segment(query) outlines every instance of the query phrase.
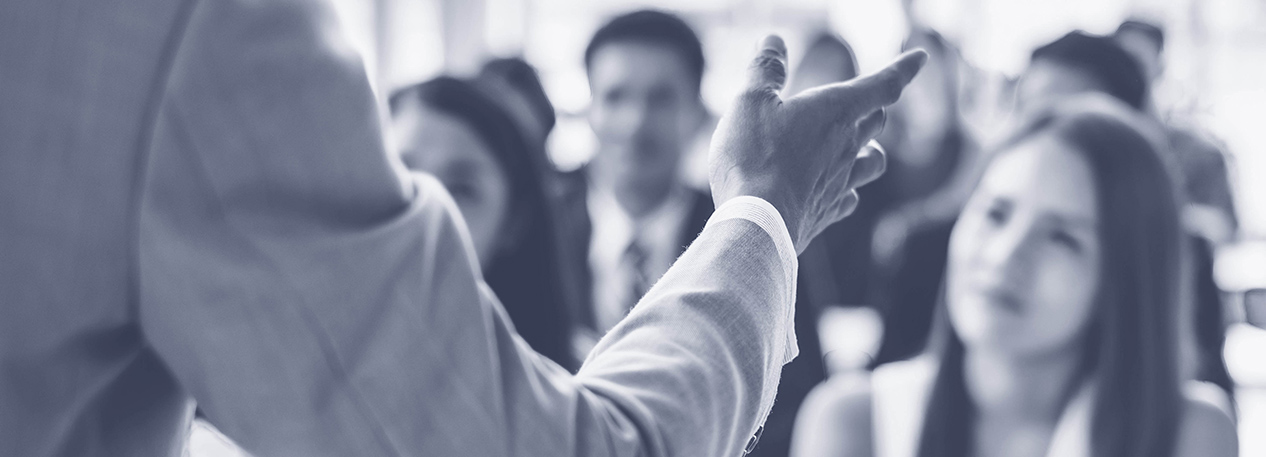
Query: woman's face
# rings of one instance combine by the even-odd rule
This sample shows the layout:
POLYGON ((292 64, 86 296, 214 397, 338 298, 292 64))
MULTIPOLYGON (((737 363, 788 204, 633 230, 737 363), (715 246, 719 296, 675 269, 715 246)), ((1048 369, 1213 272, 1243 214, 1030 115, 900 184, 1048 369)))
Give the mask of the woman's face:
POLYGON ((510 200, 508 178, 491 151, 470 127, 455 117, 415 104, 410 104, 401 108, 393 119, 393 132, 404 163, 410 170, 432 174, 444 185, 458 206, 468 226, 476 252, 482 265, 487 265, 497 247, 496 242, 503 226, 510 200))
POLYGON ((957 334, 967 347, 1020 355, 1037 355, 1075 347, 1092 313, 1099 285, 1101 246, 1097 232, 1098 214, 1097 190, 1089 163, 1076 151, 1049 135, 1038 135, 1002 152, 993 160, 957 222, 951 238, 947 274, 947 298, 950 320, 957 334))

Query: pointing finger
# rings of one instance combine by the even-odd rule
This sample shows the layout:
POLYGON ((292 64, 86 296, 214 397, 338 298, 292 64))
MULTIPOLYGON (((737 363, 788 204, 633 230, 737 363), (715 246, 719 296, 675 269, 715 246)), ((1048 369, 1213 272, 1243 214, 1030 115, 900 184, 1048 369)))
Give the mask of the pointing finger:
POLYGON ((878 72, 845 82, 820 87, 803 95, 810 97, 820 97, 826 101, 828 106, 850 121, 860 114, 874 111, 897 101, 905 87, 912 81, 927 60, 927 53, 921 50, 914 50, 901 55, 894 62, 878 72))
POLYGON ((873 74, 861 77, 849 83, 856 92, 851 101, 863 112, 868 112, 896 102, 904 89, 918 73, 928 59, 928 54, 921 49, 911 51, 903 54, 885 68, 873 74))

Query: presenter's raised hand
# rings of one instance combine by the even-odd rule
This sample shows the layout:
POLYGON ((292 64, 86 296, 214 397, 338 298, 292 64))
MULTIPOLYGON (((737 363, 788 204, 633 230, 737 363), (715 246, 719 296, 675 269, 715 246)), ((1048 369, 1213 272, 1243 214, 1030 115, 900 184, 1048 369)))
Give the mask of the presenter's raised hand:
POLYGON ((828 226, 851 213, 859 201, 855 189, 880 177, 885 167, 884 153, 871 140, 883 129, 884 107, 895 102, 926 61, 928 55, 920 50, 908 52, 880 71, 845 82, 818 87, 784 100, 779 94, 787 78, 787 52, 782 40, 775 35, 763 39, 759 53, 749 68, 746 88, 720 122, 712 140, 709 161, 710 186, 717 206, 732 198, 747 195, 759 197, 771 203, 783 217, 798 253, 803 251, 812 239, 828 226))

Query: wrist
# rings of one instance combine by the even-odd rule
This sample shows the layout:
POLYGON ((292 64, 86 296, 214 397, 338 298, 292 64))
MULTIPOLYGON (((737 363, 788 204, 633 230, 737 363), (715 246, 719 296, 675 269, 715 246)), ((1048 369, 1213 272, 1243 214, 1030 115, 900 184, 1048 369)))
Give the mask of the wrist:
POLYGON ((775 208, 782 219, 795 248, 797 253, 803 249, 802 235, 800 231, 801 223, 800 216, 803 212, 794 207, 790 206, 785 199, 778 198, 772 193, 753 193, 752 195, 768 202, 775 208))
POLYGON ((771 188, 756 186, 742 186, 735 192, 719 192, 714 188, 714 203, 716 208, 735 198, 746 196, 754 197, 763 200, 772 206, 784 225, 797 253, 803 249, 800 216, 804 213, 796 207, 792 205, 771 188))

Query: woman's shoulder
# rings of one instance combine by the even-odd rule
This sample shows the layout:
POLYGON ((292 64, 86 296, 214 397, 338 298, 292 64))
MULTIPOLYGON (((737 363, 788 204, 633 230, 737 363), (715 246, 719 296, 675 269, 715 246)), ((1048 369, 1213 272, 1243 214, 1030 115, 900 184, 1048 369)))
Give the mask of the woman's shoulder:
POLYGON ((811 399, 815 404, 828 406, 840 413, 847 413, 853 416, 863 416, 869 422, 873 403, 883 397, 890 391, 894 391, 904 397, 909 395, 913 388, 930 383, 935 374, 936 366, 935 361, 929 357, 921 356, 913 359, 890 363, 879 366, 872 373, 849 373, 832 377, 815 387, 806 400, 807 404, 811 399))
POLYGON ((857 426, 869 427, 873 392, 870 374, 858 373, 833 376, 817 386, 809 393, 804 402, 804 408, 818 409, 817 417, 854 431, 857 426))
POLYGON ((870 375, 858 373, 833 376, 813 389, 805 399, 796 420, 792 449, 792 455, 796 457, 840 456, 871 456, 872 422, 871 418, 872 398, 870 375))
POLYGON ((900 456, 913 455, 913 450, 904 444, 907 440, 916 440, 926 390, 935 376, 936 364, 933 358, 920 356, 914 359, 886 364, 877 368, 871 373, 853 373, 834 376, 816 387, 803 402, 797 421, 792 454, 797 457, 830 456, 900 456))
POLYGON ((1188 387, 1184 403, 1184 411, 1174 455, 1180 457, 1206 456, 1211 457, 1233 457, 1238 455, 1238 441, 1235 422, 1230 413, 1221 405, 1204 396, 1192 395, 1192 389, 1188 387))

